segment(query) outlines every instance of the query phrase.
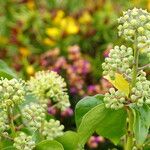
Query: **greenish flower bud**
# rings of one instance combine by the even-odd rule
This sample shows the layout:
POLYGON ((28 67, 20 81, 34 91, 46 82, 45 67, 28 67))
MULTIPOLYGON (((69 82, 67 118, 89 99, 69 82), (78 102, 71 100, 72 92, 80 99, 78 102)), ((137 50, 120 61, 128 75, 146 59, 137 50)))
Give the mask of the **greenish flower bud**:
POLYGON ((119 25, 118 30, 119 30, 118 32, 120 37, 121 35, 127 40, 129 40, 133 42, 135 37, 135 35, 134 37, 136 31, 138 31, 138 35, 137 33, 136 38, 137 38, 142 35, 145 34, 146 37, 149 38, 149 33, 150 33, 149 29, 149 25, 147 25, 149 22, 150 14, 145 10, 135 8, 131 10, 129 10, 123 13, 123 16, 118 19, 119 25))
POLYGON ((34 103, 30 103, 30 104, 25 106, 22 110, 23 118, 27 126, 30 127, 31 130, 36 130, 40 128, 42 124, 45 119, 45 110, 41 105, 34 103))
POLYGON ((144 32, 144 28, 142 27, 140 27, 137 29, 140 34, 143 34, 144 32))
POLYGON ((136 83, 135 87, 131 89, 133 90, 132 91, 131 100, 133 100, 139 107, 143 105, 143 103, 147 103, 147 99, 148 101, 150 98, 150 81, 146 80, 146 73, 144 71, 140 71, 139 74, 139 75, 136 80, 137 80, 136 83))
POLYGON ((105 107, 108 108, 115 109, 116 110, 121 108, 124 107, 125 101, 126 101, 125 98, 125 94, 123 92, 119 91, 115 91, 115 89, 114 88, 110 88, 109 91, 109 93, 106 93, 104 99, 105 107))
POLYGON ((17 103, 17 105, 22 103, 24 100, 25 93, 24 90, 25 86, 25 82, 22 80, 13 79, 9 80, 6 78, 1 78, 0 81, 0 88, 1 92, 0 103, 0 108, 4 109, 2 110, 7 110, 7 107, 14 107, 17 103), (17 88, 16 86, 17 84, 17 88))
POLYGON ((57 121, 53 119, 49 119, 51 120, 49 122, 45 121, 44 123, 44 127, 42 133, 42 135, 46 137, 46 139, 51 140, 52 140, 58 137, 63 135, 63 132, 64 126, 59 124, 61 123, 57 120, 57 121))
MULTIPOLYGON (((133 64, 133 59, 134 59, 133 55, 133 51, 130 47, 128 48, 123 45, 122 46, 118 47, 120 46, 115 46, 114 49, 111 49, 109 55, 109 57, 105 59, 105 61, 102 65, 102 67, 104 70, 103 74, 105 75, 109 75, 112 80, 116 79, 115 78, 115 74, 116 72, 121 73, 126 73, 126 70, 130 69, 130 68, 133 64)), ((132 71, 128 72, 127 76, 129 76, 130 77, 132 73, 130 72, 132 71)))
POLYGON ((13 146, 18 150, 32 150, 35 146, 35 142, 32 138, 32 136, 29 136, 22 132, 18 135, 20 136, 15 137, 13 146))

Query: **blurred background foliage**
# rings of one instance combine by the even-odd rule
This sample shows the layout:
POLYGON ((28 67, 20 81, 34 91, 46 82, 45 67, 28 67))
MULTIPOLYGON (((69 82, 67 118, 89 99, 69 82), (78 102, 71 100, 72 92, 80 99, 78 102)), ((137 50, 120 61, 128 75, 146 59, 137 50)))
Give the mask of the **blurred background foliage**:
MULTIPOLYGON (((117 37, 117 19, 122 13, 122 11, 135 7, 139 7, 150 10, 150 0, 0 0, 0 59, 6 61, 18 74, 21 78, 27 79, 37 71, 43 69, 47 70, 47 69, 56 71, 63 76, 68 84, 68 86, 72 108, 61 114, 61 117, 66 117, 71 116, 75 105, 79 99, 87 95, 93 95, 99 93, 105 93, 111 85, 106 80, 102 78, 102 71, 101 64, 111 48, 116 44, 119 44, 123 40, 117 37)), ((88 143, 89 147, 96 148, 99 143, 105 141, 102 138, 92 137, 88 143)), ((74 128, 74 120, 72 116, 67 122, 64 118, 67 129, 68 128, 74 128)), ((52 110, 50 106, 48 110, 51 115, 57 115, 57 110, 52 110)), ((142 56, 141 59, 143 64, 145 63, 144 56, 142 56)))

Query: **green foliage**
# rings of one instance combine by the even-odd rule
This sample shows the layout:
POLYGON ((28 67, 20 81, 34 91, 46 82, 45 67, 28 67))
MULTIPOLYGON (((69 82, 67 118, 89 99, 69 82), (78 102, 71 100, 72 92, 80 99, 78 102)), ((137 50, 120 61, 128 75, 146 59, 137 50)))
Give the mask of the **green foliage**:
POLYGON ((89 137, 95 132, 107 138, 111 139, 114 143, 118 143, 119 140, 121 136, 123 136, 125 132, 126 114, 125 110, 123 109, 117 110, 117 111, 109 109, 106 109, 103 103, 101 104, 99 104, 86 113, 83 117, 80 125, 78 129, 78 131, 81 143, 84 144, 89 137))
POLYGON ((142 145, 145 141, 147 137, 149 131, 150 123, 150 107, 148 105, 144 105, 141 107, 134 107, 132 110, 134 114, 134 127, 133 127, 136 140, 138 146, 142 146, 142 145))
POLYGON ((79 141, 79 137, 77 133, 72 131, 68 131, 66 132, 65 132, 63 136, 57 138, 56 140, 62 144, 64 148, 64 150, 77 150, 79 141))
POLYGON ((0 60, 0 77, 8 78, 9 79, 17 77, 16 76, 16 75, 8 66, 4 61, 0 60))
POLYGON ((95 95, 97 96, 92 97, 94 96, 90 96, 86 97, 79 101, 77 105, 76 104, 75 115, 75 119, 77 127, 79 127, 80 124, 84 115, 90 110, 94 107, 101 103, 104 96, 102 95, 95 95))
POLYGON ((63 146, 58 142, 53 140, 54 141, 46 140, 44 141, 43 141, 37 144, 34 150, 64 150, 63 146))

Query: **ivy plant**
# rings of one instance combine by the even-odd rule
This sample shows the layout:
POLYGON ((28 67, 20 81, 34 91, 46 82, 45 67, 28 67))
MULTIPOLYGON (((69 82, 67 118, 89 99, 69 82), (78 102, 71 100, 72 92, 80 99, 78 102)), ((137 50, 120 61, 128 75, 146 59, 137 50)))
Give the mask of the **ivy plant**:
POLYGON ((34 77, 27 81, 18 78, 12 70, 1 60, 0 69, 0 93, 1 91, 0 98, 0 149, 5 150, 62 150, 73 149, 75 150, 78 144, 78 134, 74 132, 70 131, 66 132, 63 131, 64 127, 59 120, 56 120, 47 116, 47 103, 50 102, 61 111, 63 111, 70 106, 68 94, 67 93, 66 84, 64 81, 64 79, 55 72, 51 71, 40 71, 36 73, 34 77), (74 143, 70 144, 69 140, 70 138, 74 139, 74 143))
POLYGON ((114 144, 118 144, 119 142, 123 141, 123 146, 125 150, 130 150, 143 149, 149 142, 149 136, 148 136, 150 124, 150 82, 147 78, 146 69, 150 67, 150 64, 145 64, 145 66, 139 66, 139 58, 142 52, 147 53, 147 57, 144 59, 150 59, 150 14, 145 10, 134 8, 134 9, 123 12, 123 16, 118 19, 119 26, 118 27, 118 35, 124 39, 124 45, 118 46, 114 46, 114 48, 110 50, 109 56, 105 58, 105 62, 102 64, 104 77, 111 83, 112 83, 113 87, 109 89, 109 92, 104 95, 99 95, 88 97, 83 98, 76 106, 76 123, 78 128, 78 132, 80 139, 80 144, 82 148, 90 136, 95 132, 100 135, 111 140, 114 144))

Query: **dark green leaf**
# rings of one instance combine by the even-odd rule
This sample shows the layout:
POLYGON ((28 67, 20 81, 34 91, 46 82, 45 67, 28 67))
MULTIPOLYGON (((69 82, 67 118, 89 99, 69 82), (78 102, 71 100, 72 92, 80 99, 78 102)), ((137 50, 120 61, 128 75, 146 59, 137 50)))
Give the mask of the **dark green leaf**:
POLYGON ((76 132, 70 131, 68 131, 64 133, 64 135, 56 139, 56 140, 62 144, 65 150, 77 150, 79 139, 78 134, 76 132))
POLYGON ((75 119, 77 127, 79 127, 80 124, 83 116, 90 110, 94 107, 101 103, 102 103, 103 97, 105 96, 101 95, 98 95, 94 96, 88 96, 79 101, 77 105, 76 104, 75 113, 75 119))
POLYGON ((80 125, 78 130, 81 143, 82 144, 84 144, 89 137, 95 132, 99 133, 98 134, 110 139, 111 140, 116 144, 123 135, 124 135, 125 131, 126 120, 127 114, 125 110, 123 109, 116 110, 106 109, 104 105, 105 104, 99 104, 99 105, 90 110, 89 112, 85 114, 80 125))
POLYGON ((134 109, 132 109, 134 114, 135 119, 134 120, 134 131, 137 144, 137 145, 141 146, 143 144, 147 137, 150 125, 150 107, 147 105, 143 105, 143 107, 134 107, 134 109))
POLYGON ((49 140, 44 140, 46 141, 43 141, 37 144, 35 148, 35 150, 64 150, 63 146, 58 142, 54 140, 53 141, 49 140))

